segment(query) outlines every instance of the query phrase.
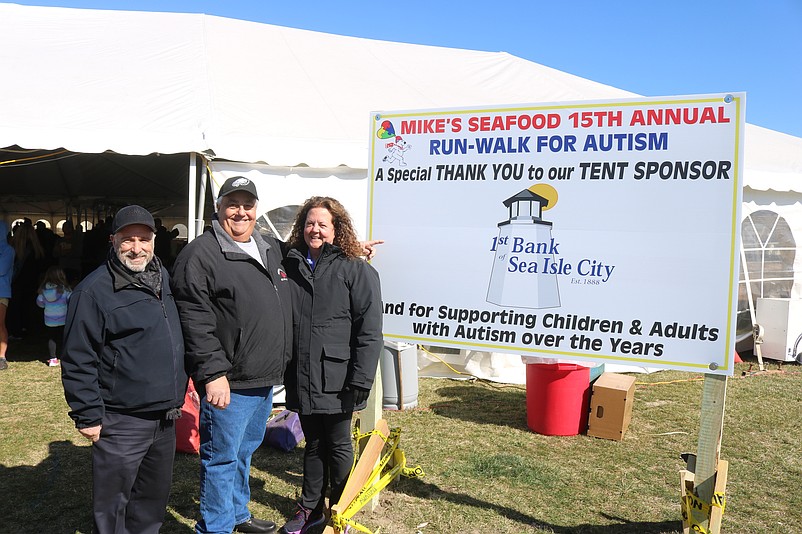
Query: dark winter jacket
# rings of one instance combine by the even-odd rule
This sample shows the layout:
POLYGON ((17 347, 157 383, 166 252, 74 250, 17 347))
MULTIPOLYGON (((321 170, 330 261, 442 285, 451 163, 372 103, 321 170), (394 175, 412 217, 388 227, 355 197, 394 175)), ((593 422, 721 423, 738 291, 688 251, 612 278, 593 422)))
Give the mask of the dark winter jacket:
POLYGON ((116 274, 107 262, 88 275, 75 289, 70 297, 65 327, 65 340, 61 362, 62 378, 66 399, 71 409, 70 414, 79 429, 100 425, 105 411, 134 414, 165 412, 183 405, 188 380, 184 368, 184 348, 181 327, 167 272, 161 267, 161 296, 157 295, 149 288, 116 274))
POLYGON ((207 382, 225 375, 231 389, 248 389, 282 384, 285 367, 290 356, 292 328, 290 285, 281 263, 282 258, 281 243, 273 238, 262 238, 256 231, 252 236, 256 243, 266 268, 240 248, 215 220, 212 227, 184 247, 174 263, 172 282, 184 330, 187 368, 200 392, 207 382))
POLYGON ((325 244, 313 273, 306 259, 306 252, 293 249, 288 253, 285 263, 293 287, 293 357, 286 373, 287 407, 305 414, 344 413, 365 408, 365 402, 355 407, 348 385, 371 389, 383 344, 380 279, 376 270, 363 259, 348 260, 339 248, 330 244, 325 244))

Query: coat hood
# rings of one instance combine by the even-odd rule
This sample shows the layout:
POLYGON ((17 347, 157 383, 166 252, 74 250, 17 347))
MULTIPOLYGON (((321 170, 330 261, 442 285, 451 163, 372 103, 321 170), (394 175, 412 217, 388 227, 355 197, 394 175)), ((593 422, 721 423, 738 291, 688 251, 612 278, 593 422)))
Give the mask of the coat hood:
POLYGON ((59 291, 59 287, 55 284, 47 283, 43 289, 42 294, 45 300, 49 302, 54 302, 58 301, 64 291, 59 291))

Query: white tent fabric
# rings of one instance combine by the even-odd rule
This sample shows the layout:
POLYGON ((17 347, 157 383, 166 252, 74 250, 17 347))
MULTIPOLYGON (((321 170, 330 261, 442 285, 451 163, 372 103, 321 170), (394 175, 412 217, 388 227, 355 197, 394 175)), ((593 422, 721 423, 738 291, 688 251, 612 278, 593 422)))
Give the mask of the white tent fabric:
POLYGON ((0 127, 0 146, 18 145, 31 148, 65 148, 78 152, 98 153, 109 150, 124 154, 212 152, 221 159, 283 166, 338 167, 367 168, 370 110, 627 97, 633 94, 505 54, 416 45, 347 37, 205 15, 50 8, 0 4, 0 61, 6 74, 0 93, 5 108, 0 127))
MULTIPOLYGON (((114 11, 40 7, 0 4, 0 61, 6 74, 0 88, 4 109, 0 129, 0 146, 52 149, 62 147, 75 152, 100 153, 108 150, 133 155, 199 152, 232 161, 288 166, 367 168, 370 111, 632 97, 636 94, 594 82, 501 52, 483 52, 355 38, 197 14, 114 11)), ((802 139, 747 124, 744 185, 760 190, 791 191, 802 189, 802 139)))
POLYGON ((108 149, 123 154, 175 153, 206 150, 202 133, 208 118, 208 93, 198 81, 197 73, 205 70, 205 52, 198 41, 203 29, 199 19, 188 19, 180 15, 49 8, 0 4, 0 61, 5 73, 0 89, 0 98, 4 104, 3 119, 0 123, 0 146, 17 145, 28 148, 65 148, 77 152, 100 153, 108 149))
POLYGON ((802 192, 802 138, 789 135, 753 125, 747 124, 745 132, 745 160, 744 187, 755 191, 802 192))

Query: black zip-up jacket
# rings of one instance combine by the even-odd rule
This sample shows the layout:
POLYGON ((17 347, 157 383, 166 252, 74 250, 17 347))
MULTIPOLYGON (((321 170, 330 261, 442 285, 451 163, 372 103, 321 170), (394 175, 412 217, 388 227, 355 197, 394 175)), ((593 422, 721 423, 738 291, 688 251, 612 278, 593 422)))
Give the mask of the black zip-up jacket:
POLYGON ((239 247, 217 221, 213 221, 213 226, 187 245, 178 256, 173 266, 172 283, 184 331, 187 368, 202 395, 205 390, 205 384, 225 374, 231 389, 247 389, 277 385, 283 383, 283 373, 290 356, 292 327, 290 284, 281 263, 282 255, 281 243, 273 238, 263 238, 256 232, 252 234, 266 268, 239 247))
POLYGON ((290 249, 285 262, 293 290, 294 337, 293 358, 286 373, 287 407, 304 415, 343 413, 364 409, 367 404, 354 405, 349 385, 371 390, 380 355, 383 348, 381 290, 378 272, 363 259, 347 259, 339 247, 326 243, 313 272, 306 260, 306 250, 290 249))
POLYGON ((165 412, 183 405, 188 380, 184 367, 184 348, 181 327, 167 272, 161 267, 161 297, 150 289, 114 273, 108 262, 88 275, 75 289, 69 299, 61 367, 65 397, 71 409, 70 414, 78 429, 100 425, 105 412, 130 413, 165 412))

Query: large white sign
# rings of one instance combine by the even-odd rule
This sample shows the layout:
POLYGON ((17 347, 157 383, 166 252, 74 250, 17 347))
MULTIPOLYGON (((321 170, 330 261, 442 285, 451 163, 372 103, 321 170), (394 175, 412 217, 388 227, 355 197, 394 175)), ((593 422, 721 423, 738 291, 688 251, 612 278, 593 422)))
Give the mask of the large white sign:
POLYGON ((744 93, 430 110, 378 112, 371 115, 369 237, 386 240, 374 262, 382 278, 386 338, 400 341, 579 360, 601 361, 722 374, 733 373, 745 103, 744 93))

